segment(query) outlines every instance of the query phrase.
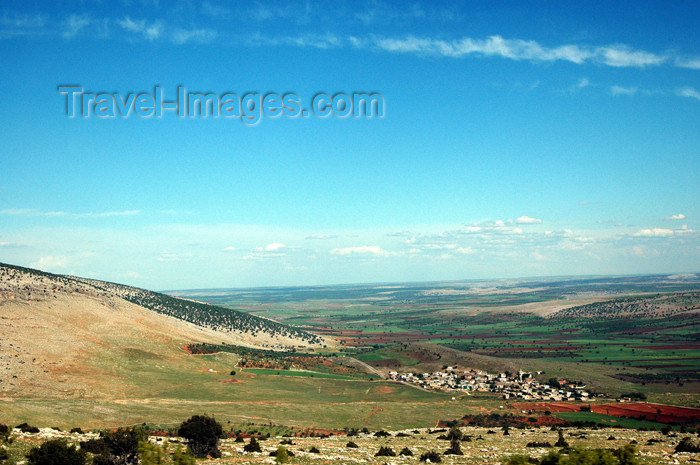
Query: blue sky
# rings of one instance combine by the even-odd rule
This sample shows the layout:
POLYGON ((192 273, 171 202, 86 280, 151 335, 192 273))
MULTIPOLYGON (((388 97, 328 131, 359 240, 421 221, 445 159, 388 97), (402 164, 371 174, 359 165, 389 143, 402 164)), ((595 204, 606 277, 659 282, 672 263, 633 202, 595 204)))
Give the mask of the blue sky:
POLYGON ((589 274, 683 273, 700 271, 700 43, 697 39, 700 2, 547 2, 534 9, 521 2, 165 2, 136 0, 117 2, 9 2, 0 7, 0 47, 2 95, 0 102, 0 261, 158 289, 443 280, 589 274), (229 118, 178 118, 173 112, 160 117, 67 117, 60 85, 79 85, 87 92, 142 93, 159 86, 173 99, 180 84, 192 92, 296 93, 306 107, 315 93, 379 92, 386 110, 382 118, 298 117, 263 118, 254 126, 229 118))

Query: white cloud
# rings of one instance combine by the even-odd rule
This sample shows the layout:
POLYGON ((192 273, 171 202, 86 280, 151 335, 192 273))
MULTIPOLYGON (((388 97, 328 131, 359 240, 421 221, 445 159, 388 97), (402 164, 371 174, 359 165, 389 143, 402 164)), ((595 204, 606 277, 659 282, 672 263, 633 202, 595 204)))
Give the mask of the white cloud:
POLYGON ((63 31, 62 35, 66 38, 70 38, 74 37, 80 33, 84 28, 91 24, 92 21, 88 15, 81 15, 71 14, 66 20, 63 25, 63 31))
POLYGON ((674 231, 670 229, 658 228, 654 228, 650 229, 643 229, 635 233, 634 236, 643 237, 666 237, 674 235, 674 231))
POLYGON ((172 41, 177 45, 186 44, 184 43, 192 42, 201 44, 210 42, 217 37, 217 32, 211 29, 202 28, 204 29, 176 29, 172 34, 172 41))
POLYGON ((616 46, 601 47, 596 50, 596 54, 602 62, 614 67, 642 67, 654 65, 659 65, 668 59, 666 57, 652 53, 643 51, 633 50, 624 45, 614 45, 616 46))
POLYGON ((236 247, 232 246, 228 246, 223 249, 225 251, 234 251, 239 250, 236 247))
POLYGON ((48 20, 43 15, 33 15, 19 14, 5 11, 0 19, 0 37, 25 36, 31 36, 43 34, 48 20))
POLYGON ((265 252, 266 251, 276 251, 278 250, 286 247, 285 244, 279 243, 271 243, 264 247, 265 252))
POLYGON ((687 87, 678 88, 676 91, 676 95, 683 97, 696 99, 700 100, 700 91, 699 91, 692 87, 686 86, 687 87))
POLYGON ((306 237, 305 239, 310 240, 324 240, 333 239, 339 237, 336 235, 329 235, 317 234, 313 234, 311 235, 306 237))
POLYGON ((567 45, 554 48, 546 48, 536 42, 517 39, 505 39, 497 34, 486 39, 478 39, 466 38, 450 41, 434 39, 424 39, 411 36, 403 39, 377 39, 373 45, 383 50, 395 52, 425 54, 439 55, 458 58, 470 55, 495 56, 517 60, 548 61, 568 61, 576 63, 582 63, 591 57, 590 53, 576 46, 567 45))
POLYGON ((117 22, 122 28, 129 32, 139 35, 148 40, 151 41, 158 39, 161 35, 164 27, 162 21, 156 21, 149 24, 144 19, 136 20, 132 20, 129 16, 117 21, 117 22))
POLYGON ((39 260, 31 264, 30 263, 30 268, 33 268, 41 270, 54 270, 58 268, 64 268, 68 263, 67 257, 54 256, 50 255, 48 256, 44 256, 39 258, 39 260))
POLYGON ((522 216, 518 218, 514 221, 518 224, 541 224, 543 220, 535 218, 534 218, 527 216, 522 216))
POLYGON ((664 218, 664 220, 674 221, 677 220, 682 220, 686 218, 686 217, 684 214, 680 213, 679 214, 675 214, 664 218))
POLYGON ((622 95, 628 95, 630 96, 635 94, 639 91, 637 87, 624 87, 615 85, 610 88, 611 94, 615 96, 622 95))
POLYGON ((676 58, 676 65, 679 67, 687 68, 691 69, 700 70, 700 57, 694 57, 690 58, 676 58))
MULTIPOLYGON (((667 56, 641 50, 635 50, 626 45, 611 45, 599 47, 590 47, 570 44, 551 47, 544 46, 533 40, 506 39, 498 34, 484 39, 465 38, 454 40, 443 40, 410 36, 403 38, 379 38, 363 39, 352 36, 349 40, 356 47, 372 46, 386 51, 402 53, 412 53, 426 55, 437 55, 458 58, 470 55, 493 56, 517 60, 541 61, 545 62, 562 61, 578 64, 589 62, 596 62, 615 67, 637 67, 658 66, 669 60, 667 56)), ((590 84, 585 78, 579 82, 579 87, 584 87, 590 84)))
POLYGON ((338 255, 365 255, 386 256, 391 254, 378 246, 354 246, 356 247, 335 248, 331 250, 331 254, 338 255))

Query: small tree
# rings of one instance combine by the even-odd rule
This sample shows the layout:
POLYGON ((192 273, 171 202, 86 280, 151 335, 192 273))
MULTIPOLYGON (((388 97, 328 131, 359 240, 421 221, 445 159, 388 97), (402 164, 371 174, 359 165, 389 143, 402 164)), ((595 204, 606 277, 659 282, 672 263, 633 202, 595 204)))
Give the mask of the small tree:
POLYGON ((86 451, 78 450, 73 446, 68 444, 63 440, 51 440, 42 444, 38 447, 32 448, 27 456, 29 465, 85 465, 87 457, 86 451))
POLYGON ((462 433, 460 429, 455 426, 454 426, 452 427, 451 427, 447 435, 447 439, 452 441, 455 440, 460 440, 462 437, 462 433))
POLYGON ((555 442, 555 447, 569 448, 570 447, 568 443, 565 439, 562 430, 558 430, 558 439, 556 443, 555 442))
POLYGON ((460 441, 457 439, 453 439, 451 442, 450 448, 447 449, 444 453, 444 455, 463 455, 463 453, 461 450, 460 441))
POLYGON ((286 448, 282 446, 279 446, 275 454, 275 461, 278 463, 285 463, 289 460, 289 456, 288 452, 286 448))
POLYGON ((438 463, 442 461, 441 457, 439 453, 432 451, 422 453, 419 459, 422 462, 426 462, 428 461, 432 463, 438 463))
POLYGON ((695 443, 690 437, 685 437, 675 446, 675 452, 687 452, 696 453, 700 452, 700 444, 695 443))
POLYGON ((391 447, 386 446, 382 446, 375 455, 376 456, 389 456, 393 457, 397 455, 396 454, 391 447))
POLYGON ((245 452, 262 452, 261 446, 260 445, 257 440, 253 437, 248 444, 246 444, 243 448, 245 452))
POLYGON ((187 440, 190 448, 193 454, 198 457, 203 457, 210 456, 216 458, 221 456, 218 446, 218 442, 223 433, 222 426, 213 418, 203 415, 196 415, 182 423, 178 430, 178 434, 187 440))
POLYGON ((102 454, 102 463, 107 464, 111 462, 121 465, 134 465, 138 464, 138 446, 140 441, 146 441, 148 436, 146 430, 141 427, 135 428, 120 428, 113 432, 103 432, 102 436, 109 452, 102 454))

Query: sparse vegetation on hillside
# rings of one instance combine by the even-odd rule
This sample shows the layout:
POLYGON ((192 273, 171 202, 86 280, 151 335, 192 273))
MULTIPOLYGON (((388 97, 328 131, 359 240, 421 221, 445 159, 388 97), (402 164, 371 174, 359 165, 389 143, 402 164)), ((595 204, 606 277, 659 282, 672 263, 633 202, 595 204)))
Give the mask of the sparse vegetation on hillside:
POLYGON ((300 344, 318 344, 323 341, 320 337, 306 331, 270 320, 230 309, 204 303, 178 298, 155 292, 119 284, 71 276, 56 275, 38 270, 0 263, 0 298, 4 297, 18 298, 24 300, 51 298, 56 292, 111 296, 120 298, 153 311, 192 323, 199 326, 225 332, 239 332, 248 333, 254 336, 265 334, 273 338, 286 338, 298 340, 300 344), (25 281, 29 277, 35 279, 39 285, 33 285, 25 281))

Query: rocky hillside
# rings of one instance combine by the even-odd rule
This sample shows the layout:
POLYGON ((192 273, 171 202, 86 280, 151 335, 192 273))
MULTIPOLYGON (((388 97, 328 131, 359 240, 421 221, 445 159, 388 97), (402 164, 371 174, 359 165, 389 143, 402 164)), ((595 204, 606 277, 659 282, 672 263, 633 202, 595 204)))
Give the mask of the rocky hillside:
POLYGON ((90 396, 96 390, 117 390, 121 380, 114 379, 114 374, 123 371, 125 361, 146 357, 155 360, 165 360, 178 366, 177 357, 188 356, 179 346, 194 342, 224 343, 261 348, 299 348, 318 347, 327 342, 316 335, 272 321, 222 308, 116 284, 48 273, 0 263, 0 395, 25 394, 90 396))

